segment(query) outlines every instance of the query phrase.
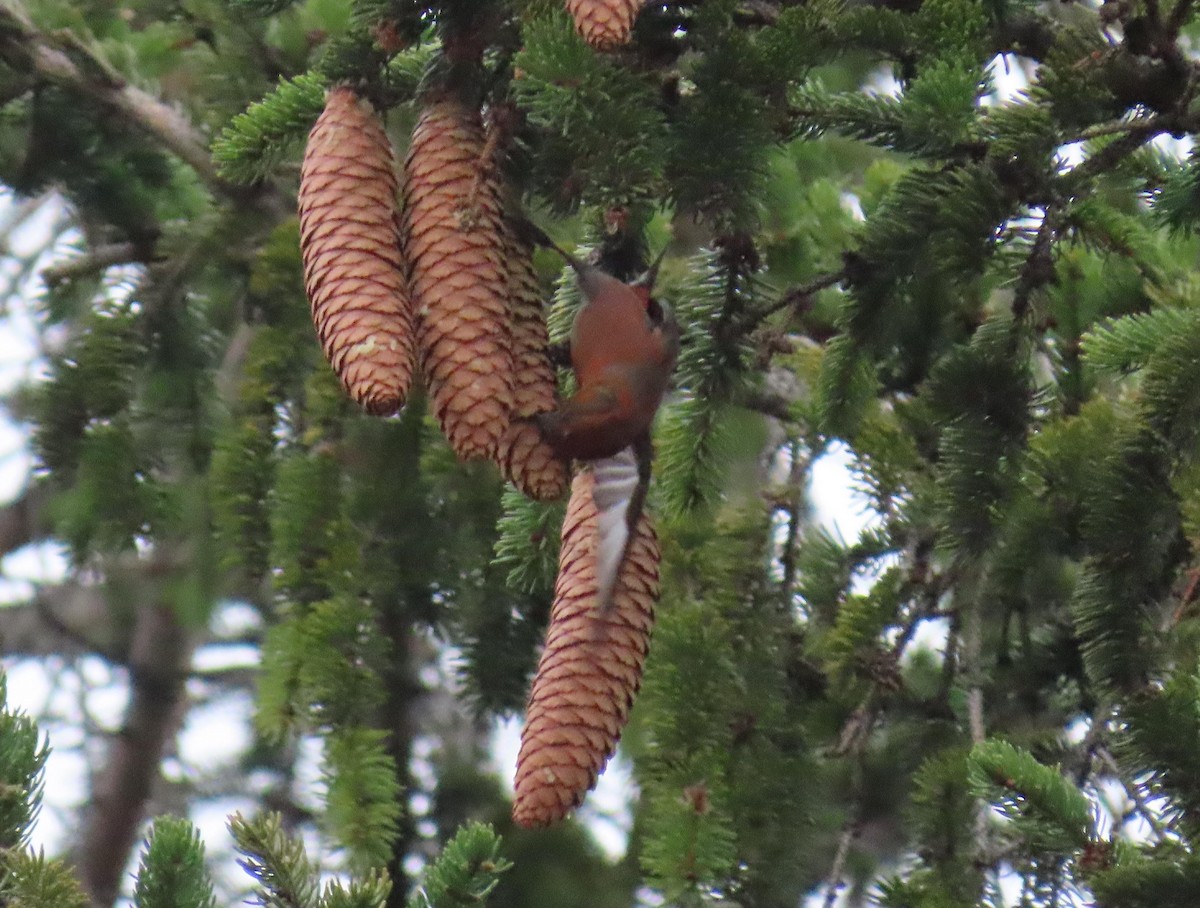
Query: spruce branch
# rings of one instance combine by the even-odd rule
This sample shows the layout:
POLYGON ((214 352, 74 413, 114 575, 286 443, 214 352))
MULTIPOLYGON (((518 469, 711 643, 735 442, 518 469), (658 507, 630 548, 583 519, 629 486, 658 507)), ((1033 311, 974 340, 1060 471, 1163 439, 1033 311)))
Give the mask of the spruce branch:
POLYGON ((222 176, 239 183, 249 183, 263 178, 275 168, 288 150, 301 140, 325 106, 325 77, 317 73, 307 73, 280 82, 271 93, 233 118, 213 144, 212 153, 222 176))
POLYGON ((264 908, 317 908, 318 882, 317 869, 308 858, 302 841, 288 836, 284 831, 282 817, 274 812, 248 821, 239 812, 230 816, 229 828, 237 848, 243 856, 238 862, 259 884, 257 895, 264 908))
POLYGON ((386 733, 379 729, 350 726, 337 729, 326 739, 326 763, 323 772, 327 792, 325 825, 348 852, 351 869, 363 872, 386 864, 391 855, 393 842, 398 834, 403 798, 395 761, 386 749, 386 733))
POLYGON ((524 591, 545 593, 553 589, 557 568, 559 537, 557 529, 561 524, 565 506, 560 502, 546 503, 533 501, 514 489, 506 489, 502 498, 502 512, 497 525, 494 559, 496 565, 507 570, 507 583, 511 588, 524 591))
POLYGON ((1094 369, 1118 375, 1145 368, 1172 338, 1183 336, 1200 328, 1200 312, 1191 308, 1157 307, 1148 312, 1135 313, 1098 322, 1082 336, 1081 343, 1085 361, 1094 369))
POLYGON ((1200 886, 1200 862, 1191 854, 1172 854, 1169 846, 1156 853, 1121 855, 1115 863, 1105 861, 1088 881, 1097 904, 1125 908, 1157 908, 1164 905, 1195 905, 1200 886))
POLYGON ((513 866, 500 855, 501 838, 496 834, 490 825, 472 822, 460 828, 455 835, 444 847, 440 856, 426 872, 422 887, 414 893, 408 902, 408 908, 466 908, 484 903, 499 882, 499 876, 513 866))
POLYGON ((744 0, 733 13, 734 21, 738 24, 744 26, 767 26, 774 25, 778 22, 781 12, 781 3, 769 0, 744 0))
POLYGON ((221 179, 213 166, 204 138, 183 114, 147 92, 130 84, 105 61, 79 41, 50 36, 39 30, 17 0, 0 4, 0 59, 18 72, 31 72, 39 79, 58 86, 88 102, 96 104, 144 133, 190 166, 207 186, 220 195, 236 198, 245 194, 221 179))
POLYGON ((134 908, 217 908, 212 882, 204 866, 204 846, 197 831, 188 820, 171 817, 159 817, 152 827, 139 868, 134 894, 134 908))
POLYGON ((1053 245, 1064 225, 1066 207, 1069 201, 1090 191, 1092 181, 1109 171, 1155 136, 1181 127, 1183 117, 1159 115, 1103 125, 1094 129, 1094 136, 1080 136, 1086 138, 1117 134, 1117 138, 1086 158, 1081 164, 1059 178, 1054 196, 1046 206, 1042 220, 1029 253, 1019 272, 1011 308, 1015 319, 1022 319, 1029 311, 1032 297, 1035 291, 1055 280, 1053 245))
POLYGON ((1131 121, 1129 129, 1118 137, 1090 155, 1080 164, 1059 178, 1059 189, 1062 197, 1070 197, 1084 193, 1094 179, 1111 171, 1114 167, 1157 135, 1178 131, 1191 131, 1200 126, 1200 118, 1182 114, 1161 114, 1131 121))
POLYGON ((747 236, 727 236, 719 239, 713 252, 702 252, 691 262, 689 290, 677 300, 678 319, 683 328, 682 348, 675 371, 678 398, 666 411, 659 430, 660 490, 669 513, 684 514, 717 501, 730 439, 728 416, 730 403, 751 385, 748 364, 752 352, 738 323, 752 308, 761 289, 756 274, 760 262, 747 236))
POLYGON ((994 804, 1004 816, 1019 823, 1026 837, 1053 852, 1061 854, 1086 847, 1095 841, 1095 822, 1091 803, 1075 783, 1056 766, 1045 765, 1027 750, 1000 739, 991 739, 973 746, 968 761, 971 786, 982 802, 994 804))
POLYGON ((5 858, 5 875, 0 893, 0 903, 18 908, 88 908, 95 903, 88 899, 71 870, 61 858, 48 859, 41 851, 35 853, 23 850, 10 853, 5 858))
POLYGON ((361 878, 353 880, 346 887, 339 881, 333 881, 327 884, 321 898, 321 908, 383 908, 393 891, 392 881, 386 873, 373 871, 361 878))
MULTIPOLYGON (((876 664, 882 668, 872 674, 872 685, 860 703, 846 719, 839 734, 837 743, 827 750, 829 756, 851 756, 858 760, 864 759, 871 732, 883 715, 883 697, 896 690, 897 680, 895 670, 921 622, 936 615, 937 595, 920 597, 919 603, 900 625, 894 643, 879 655, 876 664)), ((917 559, 905 584, 911 591, 920 585, 919 577, 927 572, 921 567, 923 556, 917 559)))
MULTIPOLYGON (((0 861, 5 854, 10 855, 27 842, 34 821, 40 808, 44 790, 45 764, 49 754, 49 747, 34 722, 25 715, 7 708, 7 678, 0 673, 0 861)), ((0 883, 5 869, 12 873, 12 867, 4 868, 0 862, 0 883)))
POLYGON ((1082 130, 1074 141, 1082 142, 1113 135, 1120 135, 1143 130, 1153 125, 1152 121, 1159 119, 1152 117, 1125 117, 1096 125, 1082 130))

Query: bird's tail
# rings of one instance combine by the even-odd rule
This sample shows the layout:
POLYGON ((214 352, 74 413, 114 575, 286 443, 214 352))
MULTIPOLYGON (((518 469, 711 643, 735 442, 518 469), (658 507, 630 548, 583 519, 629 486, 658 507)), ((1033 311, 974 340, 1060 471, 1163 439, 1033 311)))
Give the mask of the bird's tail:
POLYGON ((645 501, 647 488, 634 446, 630 446, 610 457, 597 460, 591 464, 594 477, 593 498, 597 513, 596 554, 597 607, 604 612, 611 607, 613 596, 622 565, 628 553, 645 501))

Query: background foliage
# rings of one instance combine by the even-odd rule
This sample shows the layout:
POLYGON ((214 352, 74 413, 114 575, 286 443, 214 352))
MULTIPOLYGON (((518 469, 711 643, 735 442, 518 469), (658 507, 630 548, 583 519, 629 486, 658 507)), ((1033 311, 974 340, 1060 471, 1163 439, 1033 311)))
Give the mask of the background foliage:
MULTIPOLYGON (((1195 275, 1200 197, 1200 82, 1192 1, 676 0, 647 4, 628 49, 597 56, 553 0, 32 0, 0 6, 0 179, 9 189, 2 301, 15 352, 2 388, 7 417, 31 442, 34 466, 0 519, 6 574, 57 551, 63 564, 15 587, 0 624, 10 674, 50 680, 41 722, 87 782, 76 799, 53 791, 61 857, 26 848, 45 782, 46 740, 19 710, 0 714, 0 892, 18 905, 218 905, 252 894, 268 905, 802 905, 1200 905, 1200 618, 1196 602, 1200 563, 1200 284, 1195 275), (622 749, 629 772, 622 858, 597 847, 602 815, 537 834, 514 829, 488 750, 494 720, 519 713, 548 612, 560 507, 535 507, 504 491, 493 468, 455 463, 416 396, 396 419, 368 419, 349 406, 319 355, 303 298, 294 207, 299 149, 329 84, 351 81, 379 106, 401 155, 444 35, 481 35, 484 62, 463 77, 495 122, 507 123, 512 198, 564 242, 586 243, 609 270, 629 276, 669 242, 662 286, 685 330, 676 384, 659 425, 654 507, 665 546, 664 594, 644 686, 622 749), (872 513, 861 532, 847 539, 812 518, 809 479, 842 462, 872 513), (253 723, 222 759, 190 756, 187 732, 211 709, 244 713, 254 691, 253 723), (192 823, 240 810, 228 821, 233 853, 205 846, 192 823)), ((577 296, 549 254, 541 262, 553 333, 561 337, 577 296)))

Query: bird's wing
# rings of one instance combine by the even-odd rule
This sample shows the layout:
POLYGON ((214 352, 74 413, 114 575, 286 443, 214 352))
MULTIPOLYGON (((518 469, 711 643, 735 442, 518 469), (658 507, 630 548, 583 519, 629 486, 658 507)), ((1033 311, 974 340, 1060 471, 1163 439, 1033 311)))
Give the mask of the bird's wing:
POLYGON ((599 608, 604 609, 610 606, 622 563, 631 541, 632 529, 640 515, 640 500, 644 500, 644 491, 638 492, 641 481, 638 460, 634 447, 630 446, 612 456, 593 462, 592 469, 594 477, 593 497, 597 512, 596 562, 597 602, 599 608), (631 509, 636 503, 637 513, 631 514, 631 509))

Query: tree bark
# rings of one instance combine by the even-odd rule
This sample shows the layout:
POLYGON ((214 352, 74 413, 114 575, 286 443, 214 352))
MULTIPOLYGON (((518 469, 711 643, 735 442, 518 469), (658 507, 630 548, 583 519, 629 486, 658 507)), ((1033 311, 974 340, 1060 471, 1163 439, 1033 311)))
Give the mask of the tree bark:
POLYGON ((49 523, 43 515, 51 496, 51 490, 46 483, 31 482, 20 494, 17 498, 0 508, 0 556, 13 552, 45 536, 49 531, 49 523))
POLYGON ((129 858, 136 843, 145 808, 159 777, 159 766, 166 744, 178 726, 184 689, 183 682, 194 645, 169 606, 152 605, 139 609, 130 654, 130 698, 121 731, 113 739, 105 767, 93 781, 93 801, 86 817, 77 860, 80 877, 95 906, 110 906, 116 900, 129 858))
MULTIPOLYGON (((418 644, 407 610, 394 607, 380 609, 378 621, 381 631, 390 643, 391 657, 383 675, 386 692, 383 726, 388 734, 384 745, 394 762, 400 790, 407 795, 412 789, 410 766, 412 743, 417 731, 414 716, 414 707, 423 691, 414 666, 414 650, 418 644)), ((386 868, 393 885, 384 908, 404 908, 408 894, 404 862, 415 841, 415 824, 406 805, 400 816, 397 833, 386 868)))

